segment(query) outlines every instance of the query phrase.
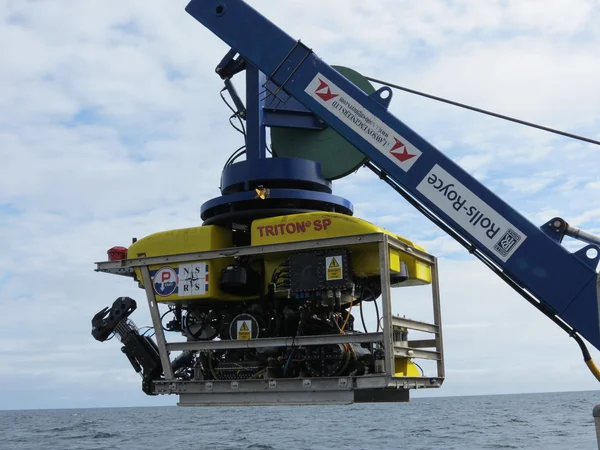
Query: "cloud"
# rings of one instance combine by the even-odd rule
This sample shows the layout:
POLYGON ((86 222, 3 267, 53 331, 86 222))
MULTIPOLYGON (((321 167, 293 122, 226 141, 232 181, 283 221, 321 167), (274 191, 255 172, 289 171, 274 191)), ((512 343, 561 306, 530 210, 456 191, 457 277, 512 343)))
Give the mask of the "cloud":
POLYGON ((538 173, 535 177, 519 178, 514 178, 504 179, 503 182, 512 189, 519 192, 527 194, 534 194, 554 183, 561 178, 562 173, 556 172, 551 173, 538 173))
MULTIPOLYGON (((143 293, 130 280, 94 272, 94 261, 106 259, 106 249, 158 231, 198 225, 200 204, 219 195, 220 171, 230 153, 241 145, 241 138, 228 124, 229 111, 217 95, 223 84, 213 71, 228 47, 184 12, 186 1, 135 0, 124 3, 116 0, 0 2, 0 122, 0 154, 4 170, 0 179, 0 348, 1 408, 85 406, 174 403, 175 398, 146 398, 139 389, 140 381, 115 343, 97 344, 90 335, 90 317, 120 295, 135 297, 140 305, 132 319, 140 326, 150 323, 143 293)), ((556 1, 546 5, 531 1, 382 1, 375 4, 348 0, 289 0, 274 10, 271 0, 249 2, 330 63, 346 65, 376 77, 576 133, 598 137, 600 119, 598 81, 600 74, 598 8, 589 0, 556 1)), ((335 193, 353 201, 356 215, 421 244, 440 258, 448 379, 439 394, 565 389, 564 378, 580 389, 593 387, 574 344, 367 169, 334 183, 335 193), (559 353, 562 364, 551 369, 559 353)), ((596 148, 397 92, 389 110, 538 225, 559 214, 575 225, 596 231, 600 207, 597 170, 600 154, 596 148)), ((428 289, 408 288, 393 294, 398 313, 426 319, 430 313, 428 289)), ((366 312, 371 327, 376 323, 373 309, 366 312)), ((242 76, 234 80, 243 93, 242 76)))

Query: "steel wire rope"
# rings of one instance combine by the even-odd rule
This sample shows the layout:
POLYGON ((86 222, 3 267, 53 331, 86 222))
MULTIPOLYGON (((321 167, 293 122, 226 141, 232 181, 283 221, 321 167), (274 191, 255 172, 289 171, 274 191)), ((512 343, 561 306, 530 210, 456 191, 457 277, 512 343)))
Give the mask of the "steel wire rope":
POLYGON ((375 83, 416 95, 476 112, 523 125, 578 140, 597 145, 600 145, 600 141, 548 127, 494 112, 444 98, 412 89, 382 80, 367 76, 366 79, 375 83))

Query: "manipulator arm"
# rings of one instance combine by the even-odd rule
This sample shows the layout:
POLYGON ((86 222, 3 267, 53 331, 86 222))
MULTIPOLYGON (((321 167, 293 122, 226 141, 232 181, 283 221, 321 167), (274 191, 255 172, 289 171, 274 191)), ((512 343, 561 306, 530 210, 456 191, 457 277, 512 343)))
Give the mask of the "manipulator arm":
POLYGON ((108 340, 111 335, 115 334, 124 346, 120 349, 127 357, 136 372, 141 373, 143 380, 143 390, 147 395, 152 395, 152 381, 162 376, 162 368, 158 348, 151 338, 140 334, 135 324, 127 318, 136 310, 136 301, 128 297, 118 297, 110 308, 106 307, 96 314, 92 320, 92 334, 96 340, 102 342, 108 340))

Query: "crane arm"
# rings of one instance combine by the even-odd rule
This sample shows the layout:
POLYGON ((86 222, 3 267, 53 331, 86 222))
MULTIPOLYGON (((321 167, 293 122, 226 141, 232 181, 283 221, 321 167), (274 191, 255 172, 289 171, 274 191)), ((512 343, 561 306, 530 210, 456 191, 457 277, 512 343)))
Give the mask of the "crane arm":
MULTIPOLYGON (((600 257, 597 245, 591 244, 572 254, 560 244, 565 232, 565 222, 555 218, 539 228, 514 209, 387 110, 391 94, 387 86, 368 95, 323 61, 309 48, 286 33, 242 0, 191 0, 186 11, 267 76, 276 88, 267 93, 285 101, 292 96, 362 152, 387 180, 397 185, 429 217, 443 224, 458 239, 496 271, 510 285, 539 302, 541 309, 565 322, 575 332, 600 350, 600 322, 598 312, 598 275, 596 270, 600 257)), ((505 158, 510 158, 510 151, 506 150, 505 158)))

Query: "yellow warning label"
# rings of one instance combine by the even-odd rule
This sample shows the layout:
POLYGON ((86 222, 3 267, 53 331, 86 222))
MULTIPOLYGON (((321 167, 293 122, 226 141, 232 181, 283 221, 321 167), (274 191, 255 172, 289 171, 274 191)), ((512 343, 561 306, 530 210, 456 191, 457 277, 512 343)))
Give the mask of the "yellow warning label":
POLYGON ((237 339, 240 340, 250 340, 251 338, 251 331, 246 321, 238 321, 238 326, 237 339))
POLYGON ((342 256, 333 256, 331 257, 326 257, 326 263, 327 271, 326 280, 336 280, 343 279, 343 269, 340 263, 342 260, 342 256))

